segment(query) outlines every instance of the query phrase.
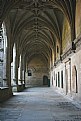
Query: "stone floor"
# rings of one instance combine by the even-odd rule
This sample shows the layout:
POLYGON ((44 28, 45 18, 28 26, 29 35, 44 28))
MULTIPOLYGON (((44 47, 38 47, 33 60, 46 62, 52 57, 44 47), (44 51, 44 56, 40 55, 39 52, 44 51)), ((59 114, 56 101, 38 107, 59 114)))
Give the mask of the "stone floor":
POLYGON ((14 93, 14 96, 10 99, 4 103, 2 104, 0 104, 0 121, 81 121, 81 108, 76 105, 70 100, 61 95, 51 88, 45 87, 46 88, 39 87, 41 88, 31 88, 27 89, 23 92, 18 93, 14 93))

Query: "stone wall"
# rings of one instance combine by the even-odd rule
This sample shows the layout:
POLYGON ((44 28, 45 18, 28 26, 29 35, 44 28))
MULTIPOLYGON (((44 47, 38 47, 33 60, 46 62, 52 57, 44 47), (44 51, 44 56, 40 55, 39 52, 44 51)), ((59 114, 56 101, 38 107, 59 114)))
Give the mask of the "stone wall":
MULTIPOLYGON (((76 3, 77 1, 76 8, 76 16, 75 20, 76 32, 76 40, 75 38, 74 43, 78 43, 76 45, 76 51, 71 53, 68 55, 66 55, 66 58, 61 62, 55 66, 53 68, 50 72, 51 74, 50 78, 51 82, 51 86, 54 87, 56 87, 59 91, 60 92, 65 94, 66 95, 71 96, 69 97, 77 101, 81 101, 81 0, 77 0, 76 3), (63 83, 62 80, 62 73, 63 75, 63 83)), ((63 30, 62 39, 62 49, 63 53, 64 53, 68 52, 68 48, 70 48, 71 40, 71 32, 69 24, 66 18, 64 20, 63 30)))
POLYGON ((76 24, 76 36, 77 38, 80 34, 81 36, 81 0, 77 0, 76 9, 76 22, 75 20, 76 24))
POLYGON ((65 94, 66 95, 71 96, 69 97, 77 101, 81 101, 81 48, 80 50, 81 46, 80 45, 79 49, 77 48, 75 53, 73 53, 70 55, 71 56, 62 61, 63 62, 58 64, 60 65, 58 65, 51 70, 51 80, 50 78, 51 82, 51 86, 56 87, 59 91, 60 92, 65 94), (63 88, 62 85, 62 77, 61 73, 63 70, 63 88), (59 72, 59 76, 58 78, 58 74, 59 72), (55 72, 55 76, 54 74, 55 72), (53 81, 52 79, 53 77, 53 81))
POLYGON ((78 51, 78 52, 74 54, 71 58, 71 68, 72 74, 71 72, 72 86, 72 94, 74 99, 77 99, 81 101, 81 50, 78 51))
POLYGON ((59 90, 66 93, 66 83, 65 79, 66 81, 65 76, 65 63, 63 63, 59 64, 55 69, 55 66, 51 72, 51 80, 50 78, 51 82, 51 86, 55 87, 59 89, 61 89, 59 90), (62 84, 61 73, 63 70, 63 87, 62 89, 62 84), (59 76, 58 78, 58 74, 59 72, 59 76), (53 79, 53 80, 52 81, 52 79, 53 79))
POLYGON ((31 76, 28 76, 28 72, 26 75, 26 85, 29 86, 27 85, 34 86, 43 86, 43 77, 44 75, 48 76, 48 68, 45 62, 43 62, 40 58, 36 58, 36 57, 31 61, 30 62, 28 66, 28 70, 32 71, 31 72, 31 76))
POLYGON ((60 58, 60 47, 59 42, 60 41, 56 40, 56 60, 60 58))
POLYGON ((64 18, 63 32, 62 35, 62 49, 63 53, 67 50, 71 42, 71 31, 70 26, 66 18, 64 18))

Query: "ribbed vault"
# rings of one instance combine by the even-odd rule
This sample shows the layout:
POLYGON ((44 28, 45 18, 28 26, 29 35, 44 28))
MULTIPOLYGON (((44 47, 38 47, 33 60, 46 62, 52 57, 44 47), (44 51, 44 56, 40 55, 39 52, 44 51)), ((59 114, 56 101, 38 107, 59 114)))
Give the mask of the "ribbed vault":
POLYGON ((73 41, 75 37, 75 14, 76 0, 2 0, 0 2, 1 8, 1 12, 0 19, 1 17, 1 22, 6 19, 8 19, 10 22, 11 31, 12 41, 12 48, 15 42, 19 49, 19 54, 22 54, 26 56, 27 60, 28 61, 32 59, 34 55, 40 55, 40 57, 47 61, 48 63, 50 55, 50 50, 55 50, 56 41, 58 41, 61 50, 62 38, 62 30, 64 17, 66 17, 69 23, 71 30, 71 40, 73 41))

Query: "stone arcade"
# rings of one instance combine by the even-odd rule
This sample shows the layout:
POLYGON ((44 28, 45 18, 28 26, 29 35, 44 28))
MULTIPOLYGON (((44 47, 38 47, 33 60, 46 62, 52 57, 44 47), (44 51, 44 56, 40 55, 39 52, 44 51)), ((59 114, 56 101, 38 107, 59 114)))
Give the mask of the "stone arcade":
POLYGON ((12 96, 13 91, 22 91, 25 87, 36 86, 50 86, 54 88, 57 88, 59 92, 72 97, 73 99, 77 101, 81 101, 81 1, 79 0, 0 0, 0 102, 12 96))

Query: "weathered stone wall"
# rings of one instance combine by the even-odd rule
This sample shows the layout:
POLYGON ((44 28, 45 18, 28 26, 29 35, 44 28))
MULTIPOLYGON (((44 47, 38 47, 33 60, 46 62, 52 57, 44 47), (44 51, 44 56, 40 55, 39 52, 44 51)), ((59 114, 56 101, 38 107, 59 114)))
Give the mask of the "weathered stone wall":
POLYGON ((50 86, 57 87, 59 89, 61 89, 59 90, 66 93, 66 84, 65 71, 65 63, 62 63, 55 68, 53 68, 53 70, 51 72, 51 79, 49 80, 51 80, 50 84, 52 85, 50 86), (61 75, 61 71, 63 71, 63 89, 61 83, 62 82, 61 75), (58 77, 58 71, 59 73, 59 80, 58 77), (58 79, 59 81, 59 88, 58 85, 58 79), (53 77, 53 81, 52 79, 53 77))
MULTIPOLYGON (((59 91, 60 92, 61 92, 69 96, 73 99, 77 101, 81 101, 81 44, 80 40, 81 32, 81 0, 77 0, 76 9, 76 18, 75 22, 76 30, 76 40, 74 40, 75 43, 78 39, 79 41, 78 45, 75 52, 76 53, 69 54, 71 55, 66 57, 68 58, 66 58, 61 62, 63 63, 60 63, 55 67, 51 71, 51 75, 50 79, 51 81, 51 85, 52 87, 56 87, 59 91), (62 78, 61 71, 63 71, 63 88, 62 85, 62 78), (58 72, 59 74, 59 80, 58 77, 58 72)), ((63 53, 67 51, 70 46, 71 42, 71 32, 69 24, 66 18, 64 20, 63 30, 62 39, 62 49, 63 53)))
POLYGON ((70 26, 66 18, 64 18, 63 30, 62 37, 62 51, 65 52, 68 48, 71 43, 71 31, 70 26))
POLYGON ((80 34, 81 36, 81 0, 77 0, 76 9, 76 22, 75 20, 76 24, 76 36, 77 38, 80 34))
POLYGON ((48 68, 46 64, 45 65, 45 61, 44 63, 40 58, 36 58, 36 57, 29 63, 28 68, 30 71, 31 69, 31 74, 33 75, 30 76, 29 77, 27 72, 26 79, 26 85, 29 86, 27 85, 34 86, 42 86, 43 84, 43 77, 44 75, 48 76, 48 69, 46 68, 48 68))
POLYGON ((72 89, 72 94, 75 100, 76 99, 77 99, 81 101, 81 50, 78 51, 78 52, 74 54, 71 58, 71 77, 72 81, 71 85, 72 89), (76 72, 77 70, 77 74, 76 72), (76 88, 76 86, 77 86, 77 87, 76 88))
POLYGON ((60 58, 60 48, 59 44, 60 44, 58 40, 56 40, 56 60, 60 58))
POLYGON ((80 47, 80 48, 78 49, 76 49, 76 53, 73 53, 70 55, 70 59, 68 58, 64 60, 64 61, 54 68, 53 69, 51 72, 51 78, 50 76, 51 80, 50 78, 51 82, 51 86, 56 87, 59 91, 60 92, 65 94, 69 96, 71 96, 69 97, 77 101, 81 101, 81 48, 80 50, 81 46, 80 47), (63 89, 62 86, 62 78, 61 71, 63 71, 63 89), (58 71, 59 73, 59 81, 58 78, 58 71), (58 86, 58 80, 60 84, 58 86), (53 79, 53 85, 52 82, 52 77, 53 79), (54 75, 54 71, 55 73, 55 78, 54 75), (56 78, 56 73, 57 75, 57 79, 56 78), (56 86, 56 81, 57 81, 57 85, 56 86))

